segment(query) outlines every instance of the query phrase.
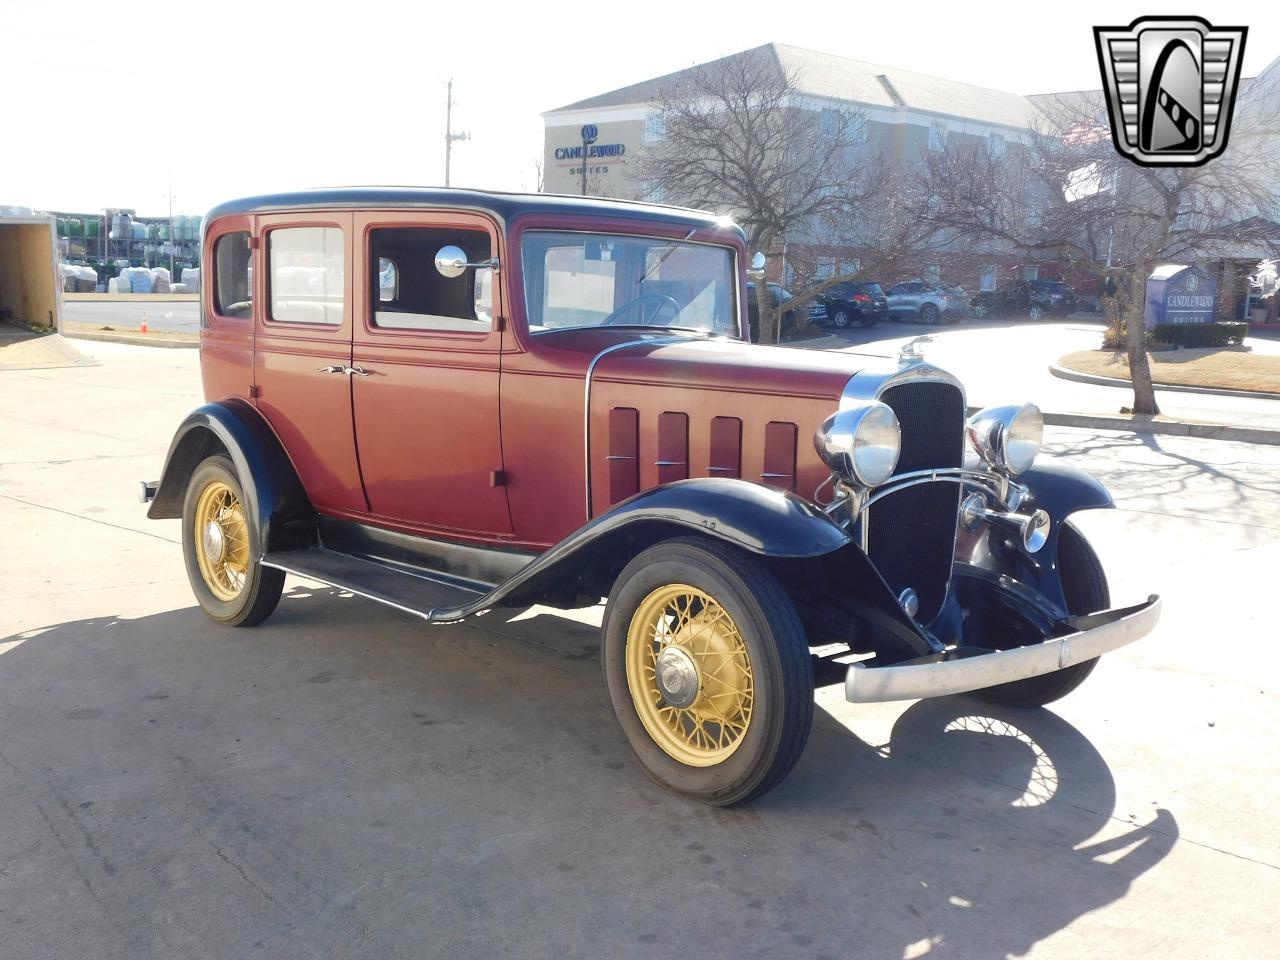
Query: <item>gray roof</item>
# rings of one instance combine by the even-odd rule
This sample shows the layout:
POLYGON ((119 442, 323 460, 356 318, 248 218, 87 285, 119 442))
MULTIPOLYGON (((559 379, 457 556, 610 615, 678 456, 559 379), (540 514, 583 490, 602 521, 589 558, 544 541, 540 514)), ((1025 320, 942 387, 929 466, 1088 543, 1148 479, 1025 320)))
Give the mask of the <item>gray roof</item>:
POLYGON ((994 124, 1026 129, 1033 124, 1037 111, 1029 100, 1021 95, 782 44, 772 43, 680 71, 637 83, 560 107, 550 112, 598 108, 654 102, 670 84, 692 74, 695 69, 714 70, 718 65, 746 57, 768 57, 779 71, 795 75, 799 91, 813 96, 851 101, 871 106, 899 107, 959 117, 994 124))

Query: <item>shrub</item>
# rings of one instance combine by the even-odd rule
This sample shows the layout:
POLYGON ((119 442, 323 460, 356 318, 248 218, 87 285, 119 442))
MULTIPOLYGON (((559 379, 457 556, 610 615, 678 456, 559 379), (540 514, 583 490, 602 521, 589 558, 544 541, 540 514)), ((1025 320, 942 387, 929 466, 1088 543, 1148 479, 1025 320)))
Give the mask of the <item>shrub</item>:
POLYGON ((1149 332, 1149 340, 1153 341, 1171 343, 1182 347, 1195 348, 1218 347, 1242 344, 1248 332, 1248 324, 1243 322, 1214 322, 1202 324, 1158 324, 1149 332))
MULTIPOLYGON (((1241 322, 1215 322, 1204 324, 1158 324, 1146 334, 1145 341, 1148 347, 1157 349, 1163 345, 1192 348, 1207 348, 1240 345, 1248 332, 1248 324, 1241 322)), ((1127 327, 1122 324, 1109 326, 1104 333, 1102 349, 1123 350, 1127 348, 1127 327)))

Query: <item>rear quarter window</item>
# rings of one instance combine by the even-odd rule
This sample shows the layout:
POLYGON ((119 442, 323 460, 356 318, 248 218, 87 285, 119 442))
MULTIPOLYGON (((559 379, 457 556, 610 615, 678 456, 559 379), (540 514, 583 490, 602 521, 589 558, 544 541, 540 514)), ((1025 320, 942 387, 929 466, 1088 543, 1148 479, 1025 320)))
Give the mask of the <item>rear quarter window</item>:
POLYGON ((224 234, 216 239, 214 251, 214 283, 213 287, 215 312, 220 316, 240 319, 252 317, 252 262, 248 231, 237 231, 224 234))

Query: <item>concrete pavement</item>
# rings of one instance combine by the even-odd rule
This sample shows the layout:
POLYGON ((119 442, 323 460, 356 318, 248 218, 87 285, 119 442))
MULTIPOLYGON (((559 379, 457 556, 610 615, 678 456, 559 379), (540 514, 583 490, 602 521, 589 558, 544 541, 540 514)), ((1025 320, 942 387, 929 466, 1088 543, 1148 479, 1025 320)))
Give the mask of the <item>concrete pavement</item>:
POLYGON ((0 516, 6 547, 0 561, 0 957, 666 957, 689 953, 741 957, 1234 957, 1267 955, 1280 931, 1280 830, 1273 817, 1280 780, 1280 703, 1272 597, 1280 564, 1280 449, 1103 432, 1050 430, 1053 453, 1069 453, 1110 485, 1122 509, 1080 517, 1108 567, 1116 604, 1162 592, 1167 612, 1155 635, 1108 658, 1081 689, 1048 711, 1008 712, 968 699, 853 707, 824 687, 809 750, 784 786, 745 810, 715 811, 666 794, 639 773, 613 726, 599 682, 594 610, 490 615, 471 625, 430 628, 384 607, 291 578, 279 613, 257 630, 217 629, 195 609, 183 572, 176 521, 148 522, 133 497, 136 479, 156 476, 174 426, 200 398, 195 353, 84 342, 101 366, 0 373, 0 516))
MULTIPOLYGON (((1124 406, 1132 406, 1132 388, 1073 383, 1052 376, 1047 367, 1066 353, 1098 347, 1104 325, 1079 318, 1058 322, 968 321, 955 325, 931 326, 918 323, 886 322, 868 330, 861 327, 829 333, 817 339, 797 342, 796 346, 815 349, 837 349, 895 357, 902 344, 918 336, 930 335, 935 341, 925 346, 925 357, 956 374, 969 388, 968 402, 977 405, 1033 400, 1046 411, 1100 415, 1117 414, 1124 406)), ((1185 393, 1156 387, 1157 400, 1164 415, 1177 420, 1240 425, 1280 431, 1280 399, 1256 399, 1185 393)), ((1252 336, 1245 342, 1258 352, 1280 352, 1280 339, 1252 336)))

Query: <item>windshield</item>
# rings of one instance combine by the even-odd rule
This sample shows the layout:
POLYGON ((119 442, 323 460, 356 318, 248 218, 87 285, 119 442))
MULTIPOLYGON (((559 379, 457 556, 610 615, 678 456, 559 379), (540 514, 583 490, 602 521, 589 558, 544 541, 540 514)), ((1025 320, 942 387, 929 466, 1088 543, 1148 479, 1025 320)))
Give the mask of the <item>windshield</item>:
POLYGON ((651 237, 547 232, 528 232, 520 241, 529 329, 535 333, 561 329, 606 326, 684 328, 738 336, 733 252, 730 248, 651 237))

